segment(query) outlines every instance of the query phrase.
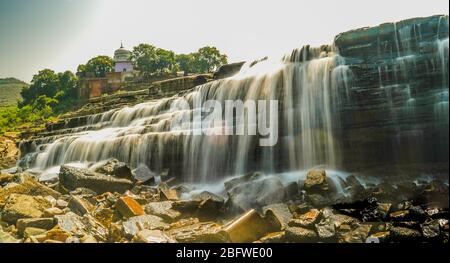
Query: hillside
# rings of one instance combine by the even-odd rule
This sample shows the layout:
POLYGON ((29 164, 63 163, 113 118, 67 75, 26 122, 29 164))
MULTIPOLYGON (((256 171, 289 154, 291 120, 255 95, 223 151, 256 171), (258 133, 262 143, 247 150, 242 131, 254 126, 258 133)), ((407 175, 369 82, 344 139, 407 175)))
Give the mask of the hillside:
POLYGON ((15 103, 21 98, 20 96, 20 92, 23 86, 29 85, 24 82, 14 78, 0 78, 0 107, 2 106, 6 106, 11 105, 15 103))

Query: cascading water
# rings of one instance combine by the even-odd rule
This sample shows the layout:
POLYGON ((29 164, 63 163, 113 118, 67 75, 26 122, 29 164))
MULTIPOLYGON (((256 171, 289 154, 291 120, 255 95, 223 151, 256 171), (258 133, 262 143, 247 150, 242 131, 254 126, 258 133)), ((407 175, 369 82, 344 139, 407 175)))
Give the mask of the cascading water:
MULTIPOLYGON (((188 182, 210 182, 227 176, 238 175, 250 171, 262 171, 272 174, 305 170, 318 165, 325 165, 334 169, 347 169, 361 156, 361 161, 376 160, 384 163, 388 157, 395 163, 404 157, 402 151, 430 152, 433 147, 430 136, 448 128, 448 18, 447 27, 439 20, 439 28, 431 41, 419 23, 411 25, 393 24, 394 29, 388 40, 378 37, 370 57, 365 53, 361 56, 353 51, 366 46, 356 44, 347 50, 340 46, 303 47, 276 61, 268 59, 245 64, 236 76, 207 83, 181 95, 127 107, 89 116, 85 126, 75 128, 68 134, 51 137, 36 141, 35 151, 23 157, 23 162, 36 169, 43 170, 66 163, 81 162, 96 162, 110 158, 116 158, 134 167, 144 164, 157 173, 169 168, 171 174, 188 182), (173 123, 181 118, 190 120, 182 125, 196 130, 210 129, 202 126, 202 120, 208 116, 201 106, 212 100, 217 101, 224 109, 227 101, 278 101, 278 141, 273 147, 262 147, 257 144, 261 135, 207 135, 185 134, 183 129, 173 130, 173 123), (429 126, 422 123, 431 114, 436 120, 432 123, 441 125, 431 132, 429 126), (181 110, 173 106, 180 105, 187 100, 190 110, 181 110), (423 82, 427 78, 434 80, 429 84, 423 82), (447 119, 446 126, 442 124, 441 119, 447 119), (384 129, 381 133, 377 133, 380 126, 384 129), (195 118, 201 113, 201 119, 195 118)), ((406 162, 417 162, 425 160, 428 156, 407 155, 406 162)), ((237 124, 221 122, 218 128, 238 130, 237 124)), ((448 136, 441 139, 441 152, 448 151, 448 136)), ((432 155, 432 161, 445 159, 445 154, 432 155)), ((245 130, 250 130, 257 123, 247 123, 245 130)), ((248 121, 248 115, 243 115, 243 120, 248 121)))
POLYGON ((148 165, 152 170, 159 171, 167 168, 174 169, 187 181, 205 181, 226 175, 240 174, 255 169, 271 172, 285 170, 307 169, 316 165, 326 164, 332 167, 339 166, 339 143, 334 137, 334 130, 339 129, 339 109, 341 101, 346 98, 350 71, 344 64, 344 59, 333 53, 330 47, 322 50, 306 47, 279 61, 262 61, 251 66, 246 66, 234 77, 202 85, 182 97, 175 97, 155 102, 150 102, 91 116, 88 121, 88 125, 96 125, 97 130, 77 132, 57 139, 36 155, 33 165, 42 170, 60 164, 74 162, 95 162, 113 157, 126 162, 135 167, 142 163, 148 165), (226 100, 256 101, 269 99, 278 100, 281 105, 279 112, 280 119, 279 144, 274 147, 260 147, 256 145, 258 135, 229 136, 185 135, 178 131, 170 131, 171 121, 186 113, 191 117, 194 112, 202 109, 192 104, 196 101, 202 105, 209 100, 215 100, 224 105, 226 100), (186 99, 194 108, 190 111, 172 111, 170 105, 180 99, 186 99), (312 58, 296 57, 297 53, 304 53, 312 58))

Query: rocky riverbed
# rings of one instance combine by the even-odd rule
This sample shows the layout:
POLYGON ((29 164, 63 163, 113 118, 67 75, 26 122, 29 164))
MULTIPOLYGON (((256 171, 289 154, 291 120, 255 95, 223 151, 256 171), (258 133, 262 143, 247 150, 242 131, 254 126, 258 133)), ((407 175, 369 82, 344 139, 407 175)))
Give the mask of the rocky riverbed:
POLYGON ((0 242, 51 243, 100 243, 105 242, 140 243, 255 242, 259 243, 284 242, 329 242, 350 243, 373 242, 449 242, 448 183, 438 178, 394 183, 386 181, 368 183, 353 175, 336 179, 327 171, 319 169, 311 170, 297 181, 286 183, 279 175, 267 175, 257 172, 234 178, 215 184, 222 190, 209 192, 198 186, 180 183, 155 175, 144 166, 132 170, 124 163, 111 159, 102 163, 83 168, 67 165, 61 167, 57 177, 39 181, 38 176, 29 172, 5 173, 0 174, 0 242))

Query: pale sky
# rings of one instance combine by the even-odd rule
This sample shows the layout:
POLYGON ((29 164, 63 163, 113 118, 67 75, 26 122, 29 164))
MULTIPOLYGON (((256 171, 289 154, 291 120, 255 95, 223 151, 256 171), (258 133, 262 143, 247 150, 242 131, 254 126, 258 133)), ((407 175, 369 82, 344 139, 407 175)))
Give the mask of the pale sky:
POLYGON ((48 68, 58 71, 70 70, 75 71, 78 65, 97 55, 113 55, 114 50, 119 47, 121 40, 128 49, 140 43, 147 43, 179 53, 188 53, 206 45, 213 45, 228 55, 230 62, 254 59, 266 56, 279 56, 305 44, 317 45, 331 44, 335 35, 348 30, 366 26, 374 26, 384 22, 391 22, 413 17, 440 14, 449 14, 448 0, 322 0, 318 1, 290 0, 138 0, 0 0, 0 77, 16 77, 28 82, 39 69, 48 68))

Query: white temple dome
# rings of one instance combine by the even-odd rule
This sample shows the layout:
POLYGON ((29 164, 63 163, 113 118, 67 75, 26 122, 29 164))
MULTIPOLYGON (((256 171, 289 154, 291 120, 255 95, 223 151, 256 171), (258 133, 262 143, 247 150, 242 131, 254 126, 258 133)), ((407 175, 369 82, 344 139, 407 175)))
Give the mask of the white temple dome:
POLYGON ((131 59, 131 52, 123 47, 122 43, 121 46, 121 47, 114 52, 114 58, 115 62, 123 62, 130 61, 131 59))

